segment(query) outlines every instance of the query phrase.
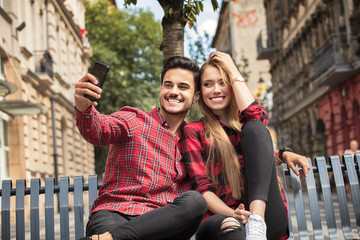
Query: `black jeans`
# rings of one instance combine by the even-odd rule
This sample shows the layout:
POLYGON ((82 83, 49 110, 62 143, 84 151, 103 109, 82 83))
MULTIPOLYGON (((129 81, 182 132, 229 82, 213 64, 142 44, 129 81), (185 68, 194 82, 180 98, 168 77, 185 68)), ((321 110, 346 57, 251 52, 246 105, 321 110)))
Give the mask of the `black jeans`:
POLYGON ((212 216, 211 216, 201 223, 196 235, 196 240, 201 240, 199 239, 206 240, 245 240, 246 236, 245 229, 244 225, 243 225, 239 222, 240 226, 230 231, 224 232, 221 229, 222 224, 225 219, 225 218, 230 217, 223 214, 217 214, 212 216))
MULTIPOLYGON (((250 120, 243 125, 241 135, 241 141, 243 157, 245 165, 245 177, 246 181, 245 198, 244 204, 247 211, 252 200, 266 200, 265 220, 267 227, 267 240, 278 240, 286 233, 288 224, 285 205, 279 189, 274 158, 274 153, 272 141, 269 131, 260 120, 250 120)), ((211 217, 202 223, 197 234, 197 239, 216 239, 227 240, 234 239, 233 235, 237 234, 237 240, 245 239, 243 231, 236 231, 232 234, 222 234, 220 229, 222 222, 227 216, 222 215, 219 217, 211 217), (205 231, 218 231, 211 235, 203 233, 205 231), (209 226, 203 226, 204 224, 209 226)))
POLYGON ((160 208, 151 211, 139 216, 132 216, 124 215, 116 211, 101 210, 92 214, 87 225, 86 235, 89 236, 96 234, 100 234, 109 231, 113 236, 115 240, 121 239, 134 240, 149 240, 166 239, 183 240, 188 239, 195 233, 205 214, 207 207, 206 201, 204 199, 201 194, 195 191, 189 191, 174 199, 174 202, 160 208))

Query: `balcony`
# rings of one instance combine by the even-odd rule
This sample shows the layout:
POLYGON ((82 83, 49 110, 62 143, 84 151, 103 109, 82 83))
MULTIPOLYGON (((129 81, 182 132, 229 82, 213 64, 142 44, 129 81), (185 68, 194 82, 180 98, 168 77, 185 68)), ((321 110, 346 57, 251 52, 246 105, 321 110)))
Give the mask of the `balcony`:
POLYGON ((268 33, 267 30, 262 30, 259 35, 256 41, 257 45, 257 54, 258 52, 257 60, 259 60, 270 59, 273 53, 275 53, 277 49, 273 46, 271 34, 271 32, 268 33))
POLYGON ((314 51, 313 56, 313 72, 311 77, 314 79, 314 84, 318 86, 327 85, 331 87, 336 86, 360 71, 360 56, 355 54, 356 51, 355 36, 349 33, 343 33, 339 34, 334 34, 327 39, 319 48, 314 51))
POLYGON ((49 86, 53 84, 54 83, 53 78, 53 72, 52 65, 53 63, 52 58, 49 52, 47 51, 42 51, 35 54, 34 53, 35 63, 35 72, 39 78, 39 83, 44 86, 49 86))

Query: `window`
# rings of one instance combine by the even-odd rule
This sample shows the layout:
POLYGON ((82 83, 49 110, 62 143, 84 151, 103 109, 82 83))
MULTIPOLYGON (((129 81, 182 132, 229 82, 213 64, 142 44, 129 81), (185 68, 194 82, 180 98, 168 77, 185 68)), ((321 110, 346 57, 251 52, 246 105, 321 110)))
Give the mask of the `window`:
POLYGON ((6 120, 6 115, 0 112, 0 180, 7 179, 9 176, 9 152, 8 133, 8 123, 6 120))
POLYGON ((3 63, 3 59, 0 55, 0 80, 5 80, 4 69, 3 63))

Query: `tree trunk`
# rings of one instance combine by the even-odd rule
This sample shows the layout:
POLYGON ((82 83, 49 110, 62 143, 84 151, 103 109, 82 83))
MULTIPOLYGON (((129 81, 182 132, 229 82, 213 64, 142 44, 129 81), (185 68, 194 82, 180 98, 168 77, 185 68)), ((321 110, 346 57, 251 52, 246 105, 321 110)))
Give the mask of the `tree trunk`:
POLYGON ((162 20, 163 36, 162 45, 161 43, 160 49, 163 53, 163 63, 169 58, 173 56, 184 56, 184 29, 186 24, 186 20, 183 11, 183 0, 158 0, 160 4, 164 10, 165 14, 162 20), (168 9, 172 9, 171 11, 168 9))

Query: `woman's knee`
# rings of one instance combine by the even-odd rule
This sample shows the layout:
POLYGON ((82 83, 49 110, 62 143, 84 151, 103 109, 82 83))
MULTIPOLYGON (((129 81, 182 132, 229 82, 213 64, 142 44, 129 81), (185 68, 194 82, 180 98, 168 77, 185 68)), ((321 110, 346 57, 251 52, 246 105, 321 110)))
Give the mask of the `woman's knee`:
POLYGON ((236 218, 232 217, 228 217, 224 219, 221 226, 221 232, 223 233, 227 233, 231 231, 236 231, 241 230, 241 224, 236 218))
POLYGON ((228 217, 224 219, 221 225, 220 231, 220 236, 222 236, 230 234, 235 235, 239 235, 239 240, 240 239, 242 239, 240 236, 245 236, 245 233, 243 225, 241 224, 239 220, 233 217, 228 217))

